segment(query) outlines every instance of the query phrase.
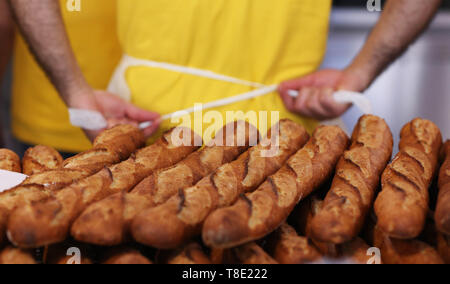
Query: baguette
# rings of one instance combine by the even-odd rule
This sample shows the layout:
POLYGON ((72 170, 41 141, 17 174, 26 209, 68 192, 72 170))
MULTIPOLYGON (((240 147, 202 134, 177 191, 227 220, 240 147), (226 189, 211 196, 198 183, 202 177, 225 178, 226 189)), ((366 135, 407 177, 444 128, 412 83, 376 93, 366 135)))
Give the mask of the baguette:
POLYGON ((46 146, 39 145, 28 149, 25 153, 22 161, 22 165, 23 173, 29 176, 49 171, 58 169, 62 166, 63 160, 62 156, 54 149, 50 147, 46 146))
POLYGON ((298 235, 294 228, 285 223, 276 231, 273 234, 269 239, 270 247, 269 251, 275 260, 281 264, 305 264, 318 262, 322 257, 322 256, 314 245, 311 244, 309 239, 298 235))
POLYGON ((278 262, 269 255, 259 246, 256 243, 252 242, 238 247, 225 250, 223 256, 224 257, 223 262, 225 264, 233 264, 256 265, 267 265, 278 264, 278 262))
POLYGON ((21 165, 19 156, 15 153, 7 149, 0 149, 0 170, 4 170, 14 172, 21 173, 21 165))
POLYGON ((210 215, 203 226, 203 241, 208 246, 218 248, 229 248, 255 240, 260 239, 274 231, 285 221, 299 201, 308 196, 331 176, 340 157, 348 146, 349 138, 339 127, 330 127, 324 126, 317 129, 306 146, 289 159, 286 165, 257 189, 256 191, 243 196, 231 207, 219 209, 210 215))
POLYGON ((421 119, 415 119, 404 127, 401 132, 400 151, 394 160, 385 170, 382 177, 382 190, 375 203, 375 211, 378 218, 377 226, 390 237, 400 239, 413 239, 419 236, 425 225, 427 213, 429 209, 429 189, 438 165, 439 153, 442 143, 441 133, 436 125, 429 121, 421 119))
POLYGON ((102 262, 103 264, 116 265, 130 265, 134 264, 139 265, 149 265, 154 263, 143 255, 136 249, 124 247, 114 249, 108 253, 109 256, 102 262))
POLYGON ((439 178, 439 193, 437 206, 435 216, 435 220, 438 230, 446 235, 450 236, 450 140, 445 143, 444 149, 445 155, 445 161, 441 168, 439 178))
POLYGON ((73 237, 82 242, 105 246, 111 246, 118 245, 130 239, 130 225, 135 216, 147 209, 163 203, 172 196, 177 194, 178 190, 192 186, 202 178, 211 173, 224 164, 232 161, 243 152, 248 149, 251 131, 251 125, 242 121, 239 123, 234 123, 234 127, 227 132, 228 126, 226 126, 216 135, 216 139, 211 144, 200 151, 193 153, 175 166, 159 171, 146 178, 129 193, 122 191, 88 207, 73 224, 71 232, 73 237), (234 141, 232 145, 225 146, 227 141, 234 141), (240 141, 246 142, 240 145, 240 141))
MULTIPOLYGON (((87 206, 120 191, 128 191, 156 170, 170 166, 178 162, 197 149, 194 145, 195 137, 192 131, 188 131, 191 146, 175 146, 172 135, 179 131, 175 129, 162 136, 155 144, 138 151, 129 159, 118 164, 105 168, 96 174, 81 180, 53 194, 49 199, 17 208, 10 216, 8 226, 8 236, 11 242, 17 246, 24 248, 34 248, 64 241, 68 235, 72 223, 87 206)), ((186 131, 182 131, 184 136, 186 131)))
POLYGON ((190 243, 182 248, 174 251, 166 252, 160 252, 160 256, 158 257, 161 261, 159 262, 165 264, 180 265, 199 265, 199 264, 203 265, 212 264, 210 259, 205 253, 202 248, 198 243, 190 243))
MULTIPOLYGON (((50 171, 34 175, 28 178, 20 185, 7 191, 0 193, 0 207, 3 207, 8 216, 14 208, 46 199, 55 191, 65 187, 71 184, 75 181, 87 177, 92 173, 100 170, 107 165, 118 162, 120 158, 130 154, 135 150, 144 144, 144 137, 140 130, 132 126, 126 125, 121 125, 102 132, 94 142, 94 149, 80 154, 68 160, 65 168, 50 171), (118 146, 116 141, 129 143, 126 147, 118 146)), ((6 231, 1 229, 6 227, 6 223, 0 223, 0 239, 4 237, 6 231)), ((0 218, 0 222, 6 222, 7 218, 0 218)))
POLYGON ((34 259, 33 254, 31 251, 23 250, 16 248, 12 247, 8 247, 6 248, 0 252, 0 264, 11 264, 9 265, 18 264, 37 264, 36 260, 34 259))
POLYGON ((291 121, 283 120, 273 127, 265 140, 242 155, 235 161, 221 167, 214 173, 201 180, 196 186, 182 190, 176 195, 160 206, 146 210, 140 214, 133 220, 131 228, 134 239, 143 244, 161 249, 172 249, 180 246, 194 236, 201 233, 201 226, 208 215, 215 209, 233 204, 241 194, 254 190, 270 175, 277 171, 291 155, 306 143, 308 135, 305 129, 291 121), (273 155, 266 156, 265 152, 274 145, 269 143, 279 139, 279 150, 273 155))
POLYGON ((6 240, 6 236, 5 233, 7 228, 8 212, 6 208, 0 206, 0 249, 6 240))
POLYGON ((299 227, 299 232, 308 238, 311 243, 317 248, 321 255, 329 257, 338 257, 338 247, 334 244, 321 242, 314 239, 312 239, 312 221, 317 214, 319 213, 323 206, 323 201, 314 195, 310 197, 300 204, 298 215, 296 216, 299 227))
POLYGON ((389 128, 384 120, 375 116, 367 115, 360 118, 352 137, 352 145, 348 151, 344 153, 336 168, 336 174, 330 190, 325 199, 322 210, 316 215, 312 222, 312 238, 321 242, 339 244, 350 242, 360 233, 367 215, 373 204, 376 192, 379 186, 381 174, 386 167, 392 155, 393 143, 393 137, 389 128))
POLYGON ((450 264, 450 237, 442 234, 438 233, 437 240, 437 249, 440 255, 446 264, 450 264))

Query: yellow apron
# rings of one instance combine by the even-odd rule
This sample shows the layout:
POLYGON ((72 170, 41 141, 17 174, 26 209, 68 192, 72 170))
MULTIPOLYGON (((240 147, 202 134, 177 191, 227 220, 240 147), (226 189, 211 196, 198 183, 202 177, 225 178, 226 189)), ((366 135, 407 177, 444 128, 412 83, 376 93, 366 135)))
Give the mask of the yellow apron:
MULTIPOLYGON (((169 2, 165 0, 118 0, 119 30, 119 38, 126 57, 136 60, 172 65, 213 72, 217 74, 263 85, 271 85, 310 73, 319 67, 325 52, 331 1, 327 0, 188 0, 173 0, 169 2)), ((191 107, 198 103, 206 103, 254 90, 255 86, 227 82, 160 68, 130 65, 125 74, 131 101, 138 106, 164 114, 191 107)), ((303 124, 311 131, 316 127, 317 123, 288 112, 284 107, 282 101, 276 92, 265 96, 229 105, 215 109, 221 113, 225 124, 228 120, 226 111, 256 112, 267 111, 280 111, 280 118, 289 118, 303 124)), ((162 132, 175 125, 166 120, 161 127, 162 132)), ((123 89, 111 88, 124 98, 128 98, 127 94, 120 93, 123 89)), ((208 129, 208 123, 204 122, 203 130, 208 129)), ((194 113, 190 119, 194 122, 194 113)))
MULTIPOLYGON (((170 0, 118 0, 118 37, 124 53, 135 58, 207 70, 227 76, 264 85, 271 85, 312 72, 319 67, 325 51, 331 0, 170 0)), ((126 81, 130 91, 130 101, 143 108, 165 114, 190 107, 197 103, 207 103, 253 90, 252 86, 237 84, 156 68, 139 66, 129 68, 126 73, 126 81)), ((67 114, 59 98, 45 95, 49 89, 35 94, 45 80, 44 76, 37 83, 32 75, 25 77, 16 67, 16 77, 21 81, 14 84, 15 104, 14 110, 15 134, 24 141, 31 143, 45 143, 64 150, 83 150, 88 144, 80 143, 81 132, 68 125, 67 114), (18 102, 31 101, 32 93, 37 97, 47 98, 47 102, 39 102, 40 112, 32 111, 34 106, 19 106, 18 102), (56 116, 55 105, 65 113, 56 116)), ((277 94, 273 94, 218 108, 226 120, 226 111, 260 112, 280 111, 280 118, 290 118, 305 125, 311 132, 317 123, 287 112, 277 94)), ((102 73, 97 76, 111 75, 114 68, 108 69, 104 67, 118 64, 118 57, 116 53, 106 56, 103 51, 97 51, 95 60, 85 55, 84 62, 90 61, 90 65, 84 67, 85 74, 102 73)), ((74 32, 70 38, 80 46, 87 46, 86 51, 95 52, 94 44, 101 47, 113 44, 104 37, 114 37, 103 29, 94 43, 88 40, 74 41, 74 32)), ((96 24, 83 22, 83 31, 93 32, 92 29, 103 23, 100 17, 96 24)), ((162 125, 162 131, 173 126, 169 120, 162 125)), ((96 3, 104 1, 95 0, 82 3, 96 3)), ((73 16, 65 14, 66 21, 73 16)), ((78 60, 83 61, 78 50, 78 60)), ((111 21, 107 21, 107 27, 111 27, 111 21)), ((106 80, 96 85, 105 84, 106 80)), ((35 101, 27 103, 34 105, 35 101)))
MULTIPOLYGON (((61 151, 73 152, 84 151, 92 146, 80 129, 70 125, 67 109, 63 102, 29 52, 22 38, 18 35, 15 46, 13 66, 13 88, 12 105, 13 131, 15 136, 22 141, 31 144, 43 144, 52 146, 61 151)), ((117 18, 116 11, 117 6, 115 0, 95 0, 81 1, 81 12, 68 12, 66 8, 66 0, 60 0, 63 16, 74 52, 85 76, 90 84, 97 89, 105 89, 116 65, 120 60, 122 53, 117 36, 116 23, 117 18)))

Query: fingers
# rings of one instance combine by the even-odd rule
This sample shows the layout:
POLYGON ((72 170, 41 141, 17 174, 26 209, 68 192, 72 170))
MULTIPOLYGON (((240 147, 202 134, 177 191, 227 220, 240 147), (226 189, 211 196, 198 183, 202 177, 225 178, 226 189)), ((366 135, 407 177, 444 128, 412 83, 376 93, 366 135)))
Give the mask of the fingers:
POLYGON ((287 98, 285 94, 282 94, 283 101, 287 104, 289 104, 288 110, 306 117, 310 117, 319 120, 326 120, 335 118, 340 116, 347 111, 350 105, 337 103, 333 97, 334 90, 330 88, 316 88, 305 87, 301 89, 297 98, 287 98))
POLYGON ((126 110, 125 108, 126 116, 130 119, 139 122, 154 121, 160 118, 160 115, 157 113, 148 111, 140 108, 132 104, 128 103, 126 103, 126 110))

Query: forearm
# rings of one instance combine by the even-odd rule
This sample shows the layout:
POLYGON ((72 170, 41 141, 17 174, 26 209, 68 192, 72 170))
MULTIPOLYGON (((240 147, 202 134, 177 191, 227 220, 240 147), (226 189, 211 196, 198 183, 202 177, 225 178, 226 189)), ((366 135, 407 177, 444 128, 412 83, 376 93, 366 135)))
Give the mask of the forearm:
POLYGON ((8 8, 6 0, 0 0, 0 42, 3 44, 0 44, 0 85, 1 85, 5 70, 8 63, 10 59, 13 43, 14 30, 13 25, 12 19, 8 8))
POLYGON ((80 95, 89 94, 89 87, 79 67, 67 36, 60 9, 59 1, 53 0, 9 0, 15 18, 21 32, 38 62, 50 79, 67 105, 77 108, 74 96, 80 95))
POLYGON ((428 26, 436 12, 442 0, 389 0, 386 4, 380 19, 370 35, 362 50, 347 69, 351 72, 358 75, 363 89, 368 88, 375 79, 379 75, 409 47, 428 26))

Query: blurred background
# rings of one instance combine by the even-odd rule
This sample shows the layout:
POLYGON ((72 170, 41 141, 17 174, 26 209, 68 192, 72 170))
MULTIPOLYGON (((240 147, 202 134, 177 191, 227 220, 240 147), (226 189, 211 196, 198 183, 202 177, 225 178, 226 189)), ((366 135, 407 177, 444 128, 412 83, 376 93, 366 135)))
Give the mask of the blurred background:
MULTIPOLYGON (((434 121, 442 130, 444 137, 450 138, 450 0, 445 2, 439 14, 426 34, 417 41, 403 57, 387 70, 366 93, 372 102, 376 114, 386 119, 396 137, 396 145, 398 141, 398 135, 403 125, 416 117, 422 117, 434 121)), ((368 34, 380 15, 378 12, 368 12, 366 6, 367 0, 335 0, 331 20, 328 50, 322 68, 343 68, 348 65, 363 44, 368 34)), ((9 99, 11 75, 8 71, 6 77, 2 82, 0 111, 6 147, 14 150, 15 146, 9 130, 9 99)), ((353 109, 344 116, 344 120, 349 129, 353 128, 361 114, 358 110, 353 109)))

